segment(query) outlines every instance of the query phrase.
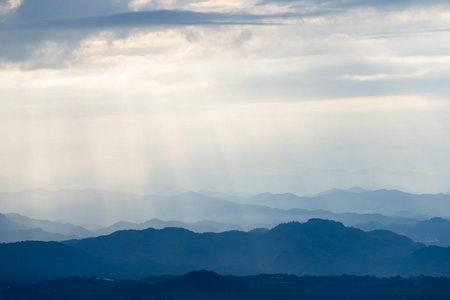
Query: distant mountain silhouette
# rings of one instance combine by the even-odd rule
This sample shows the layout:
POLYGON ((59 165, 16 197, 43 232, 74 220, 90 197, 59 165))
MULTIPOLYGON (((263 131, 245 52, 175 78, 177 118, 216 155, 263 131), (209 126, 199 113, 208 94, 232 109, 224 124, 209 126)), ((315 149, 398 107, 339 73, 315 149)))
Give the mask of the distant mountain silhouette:
POLYGON ((260 185, 266 186, 266 191, 290 191, 299 195, 313 194, 333 188, 346 189, 354 186, 358 186, 368 190, 389 189, 395 189, 408 191, 414 193, 426 192, 437 193, 448 190, 448 185, 450 181, 449 176, 446 176, 416 172, 402 171, 398 172, 377 168, 369 168, 355 171, 339 169, 309 169, 277 175, 260 177, 258 181, 260 185))
MULTIPOLYGON (((238 196, 224 193, 207 191, 197 191, 197 193, 202 195, 218 199, 233 202, 240 202, 244 197, 244 196, 238 196)), ((245 196, 246 197, 250 197, 253 195, 251 194, 247 196, 245 196)))
POLYGON ((0 194, 0 211, 11 211, 33 217, 37 214, 34 207, 39 207, 44 204, 50 208, 44 211, 38 218, 51 219, 62 219, 68 222, 77 223, 109 224, 126 220, 133 220, 133 222, 144 222, 153 218, 186 222, 193 222, 212 219, 219 222, 248 226, 257 223, 274 213, 272 208, 256 205, 248 205, 222 200, 192 192, 185 193, 173 196, 143 195, 114 192, 108 192, 89 189, 85 190, 64 190, 58 191, 36 190, 28 190, 20 193, 0 194), (243 219, 246 224, 240 224, 243 219))
POLYGON ((352 187, 354 188, 344 189, 333 189, 327 190, 317 194, 317 196, 322 196, 344 191, 355 193, 361 193, 366 191, 365 189, 358 187, 352 187))
POLYGON ((64 236, 64 235, 47 232, 39 228, 31 228, 28 226, 18 222, 12 221, 7 215, 0 214, 0 242, 5 243, 20 241, 31 240, 42 240, 40 241, 58 240, 58 241, 74 238, 77 236, 64 236))
POLYGON ((327 210, 336 213, 352 212, 359 213, 378 213, 391 216, 396 215, 400 215, 408 217, 419 215, 439 216, 443 217, 450 216, 450 195, 446 194, 411 194, 395 190, 361 191, 357 192, 342 190, 339 189, 310 197, 300 197, 293 194, 279 194, 263 193, 250 198, 245 199, 240 203, 264 205, 275 208, 287 209, 294 208, 300 208, 312 210, 319 209, 327 210))
POLYGON ((92 236, 92 232, 80 226, 75 225, 67 223, 55 222, 46 220, 42 220, 34 219, 28 217, 13 213, 9 213, 4 215, 10 220, 17 223, 22 225, 25 229, 39 228, 47 232, 70 236, 75 236, 80 238, 92 236))
POLYGON ((432 218, 432 219, 420 222, 414 225, 398 224, 394 224, 384 225, 378 222, 369 222, 352 225, 355 227, 367 231, 382 229, 389 230, 399 234, 405 235, 415 241, 429 245, 450 246, 450 221, 442 218, 432 218))
POLYGON ((162 229, 168 227, 175 227, 187 229, 191 231, 200 233, 207 232, 213 232, 217 233, 226 231, 237 230, 243 230, 243 228, 237 225, 216 222, 207 220, 195 222, 166 221, 164 221, 157 219, 153 219, 142 223, 120 222, 116 223, 111 226, 95 231, 94 234, 95 236, 111 234, 112 233, 119 230, 127 230, 131 229, 136 230, 141 230, 151 228, 158 229, 162 229))
POLYGON ((22 225, 11 220, 6 216, 4 214, 0 214, 0 233, 1 231, 5 231, 18 230, 25 229, 25 226, 22 225))
POLYGON ((37 220, 16 214, 7 213, 9 214, 0 214, 0 242, 7 242, 5 243, 23 241, 59 241, 83 237, 93 236, 91 232, 79 226, 43 220, 37 220))
POLYGON ((39 228, 32 228, 34 229, 14 230, 4 231, 0 231, 0 242, 6 243, 10 243, 22 241, 62 241, 77 238, 77 236, 72 236, 55 233, 51 233, 43 230, 39 228))
MULTIPOLYGON (((414 215, 420 211, 438 216, 450 212, 450 195, 414 195, 396 191, 368 191, 360 192, 338 191, 326 195, 311 197, 299 197, 293 194, 272 194, 268 193, 249 198, 232 198, 238 202, 227 201, 191 192, 173 196, 143 195, 106 192, 94 190, 65 190, 57 191, 32 190, 13 194, 0 194, 0 211, 12 211, 34 217, 39 213, 39 219, 65 220, 74 224, 97 223, 105 226, 124 221, 139 224, 155 218, 190 223, 206 220, 213 220, 220 223, 234 224, 243 228, 266 227, 270 228, 280 223, 294 220, 304 222, 311 218, 333 219, 349 225, 374 221, 387 225, 392 223, 413 225, 421 221, 411 217, 392 217, 398 213, 405 215, 414 215), (46 205, 49 209, 38 211, 32 208, 46 205), (391 217, 373 214, 374 212, 383 212, 391 217), (353 210, 358 213, 346 213, 353 210)), ((85 237, 89 234, 82 228, 60 224, 52 224, 33 219, 34 228, 39 227, 48 232, 85 237)), ((116 229, 129 229, 137 227, 128 222, 128 226, 117 226, 116 229)), ((106 235, 116 228, 112 228, 101 233, 106 235)), ((188 229, 203 231, 186 225, 188 229)), ((172 226, 184 226, 179 223, 172 226)))
POLYGON ((46 220, 39 220, 12 213, 4 214, 0 214, 0 242, 12 242, 32 240, 35 241, 58 241, 88 237, 91 237, 110 234, 116 231, 132 229, 137 230, 141 230, 149 228, 162 229, 168 227, 175 227, 184 228, 196 232, 221 232, 235 230, 243 230, 243 228, 237 225, 222 223, 206 220, 195 222, 165 221, 154 219, 141 223, 123 222, 119 222, 107 227, 94 231, 90 231, 80 226, 67 223, 54 222, 46 220))

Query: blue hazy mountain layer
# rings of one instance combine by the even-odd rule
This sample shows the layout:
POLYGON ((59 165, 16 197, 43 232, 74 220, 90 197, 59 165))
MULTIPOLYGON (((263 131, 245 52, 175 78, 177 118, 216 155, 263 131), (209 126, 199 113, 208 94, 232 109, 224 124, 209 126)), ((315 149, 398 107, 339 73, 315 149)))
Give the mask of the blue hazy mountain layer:
POLYGON ((293 222, 279 225, 270 230, 259 230, 250 232, 232 231, 221 233, 196 233, 180 228, 174 228, 118 231, 110 235, 80 240, 72 240, 64 243, 48 242, 25 242, 0 245, 0 277, 27 277, 98 276, 124 278, 138 278, 151 275, 172 274, 183 274, 191 271, 208 269, 227 275, 248 275, 264 273, 285 273, 301 275, 340 275, 344 274, 390 276, 415 276, 419 275, 450 276, 450 249, 441 247, 427 247, 423 244, 414 242, 406 237, 384 230, 365 232, 359 229, 346 227, 338 222, 317 219, 313 219, 305 223, 293 222))
POLYGON ((390 224, 384 225, 378 222, 368 222, 352 225, 366 231, 380 230, 378 229, 388 230, 409 237, 415 241, 430 245, 435 245, 447 247, 450 246, 450 221, 442 218, 434 218, 417 223, 416 225, 399 224, 390 224))
POLYGON ((0 212, 7 211, 40 219, 59 220, 75 224, 98 224, 102 228, 121 221, 141 223, 156 218, 163 220, 175 220, 183 222, 195 222, 203 220, 213 220, 217 222, 237 225, 245 228, 263 223, 271 227, 283 222, 294 220, 303 222, 312 217, 335 219, 327 215, 320 216, 320 212, 343 213, 356 213, 353 220, 349 220, 347 216, 335 216, 337 220, 349 225, 371 221, 378 221, 384 224, 395 223, 413 225, 419 221, 435 217, 450 218, 450 194, 430 194, 416 195, 393 190, 365 191, 344 191, 340 190, 311 197, 300 197, 293 194, 263 194, 248 198, 226 197, 227 200, 219 199, 220 195, 213 197, 191 192, 170 196, 130 194, 132 193, 105 192, 94 190, 63 190, 59 191, 29 190, 20 193, 0 194, 0 212), (381 214, 398 220, 389 220, 356 218, 358 214, 381 214), (37 211, 33 208, 43 205, 50 209, 37 211))

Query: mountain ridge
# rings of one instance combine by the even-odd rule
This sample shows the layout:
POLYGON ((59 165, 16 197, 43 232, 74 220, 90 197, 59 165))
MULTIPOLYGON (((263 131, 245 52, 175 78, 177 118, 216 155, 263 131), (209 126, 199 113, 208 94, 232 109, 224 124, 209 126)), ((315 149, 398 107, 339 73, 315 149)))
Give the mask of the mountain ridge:
POLYGON ((109 235, 78 240, 70 240, 62 243, 28 242, 5 244, 0 244, 0 254, 3 268, 1 276, 25 276, 29 274, 49 277, 54 276, 88 275, 94 273, 98 276, 114 276, 136 278, 152 275, 172 274, 176 275, 198 270, 209 270, 227 275, 250 275, 264 273, 285 273, 301 275, 340 275, 344 274, 388 276, 414 276, 431 274, 435 276, 450 276, 450 267, 439 262, 450 257, 450 248, 430 247, 415 242, 406 237, 384 230, 365 232, 359 229, 344 226, 342 223, 323 219, 312 219, 305 223, 290 222, 277 225, 273 229, 257 232, 230 231, 219 233, 197 233, 181 228, 174 228, 118 231, 109 235), (44 267, 50 263, 51 268, 44 267))
POLYGON ((162 274, 169 271, 173 274, 180 274, 193 269, 208 269, 231 275, 266 273, 288 273, 316 275, 325 274, 364 274, 390 272, 379 268, 380 261, 392 260, 409 255, 426 246, 391 232, 379 231, 368 233, 358 229, 346 227, 341 222, 313 219, 305 223, 293 222, 279 225, 265 233, 259 234, 234 231, 219 233, 195 233, 185 229, 167 228, 161 230, 149 229, 141 231, 128 230, 116 232, 108 236, 68 241, 64 244, 78 248, 92 255, 104 258, 108 261, 117 263, 120 267, 133 266, 136 271, 145 272, 146 267, 152 267, 162 274))

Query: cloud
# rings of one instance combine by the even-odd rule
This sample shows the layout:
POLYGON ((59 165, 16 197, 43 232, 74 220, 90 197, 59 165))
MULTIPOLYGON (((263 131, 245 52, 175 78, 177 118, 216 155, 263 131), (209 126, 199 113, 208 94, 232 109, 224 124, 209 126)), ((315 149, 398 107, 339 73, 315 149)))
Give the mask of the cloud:
POLYGON ((92 16, 109 14, 128 11, 128 0, 116 0, 112 1, 98 0, 29 0, 22 0, 22 4, 17 8, 14 19, 9 20, 12 22, 21 23, 26 22, 47 20, 56 19, 61 19, 87 17, 92 16))
POLYGON ((447 153, 449 137, 450 49, 448 7, 437 7, 438 1, 272 1, 256 6, 256 0, 163 1, 79 0, 24 0, 22 4, 4 15, 0 30, 0 128, 4 141, 0 153, 1 176, 32 174, 37 179, 46 177, 42 170, 49 170, 49 181, 56 180, 66 173, 71 178, 106 179, 117 176, 113 183, 121 183, 123 174, 134 174, 137 181, 150 182, 164 175, 170 178, 196 167, 214 172, 228 166, 236 174, 247 170, 277 172, 296 167, 366 167, 372 165, 415 169, 419 163, 429 169, 436 165, 449 170, 450 157, 447 153))
POLYGON ((285 6, 286 5, 305 11, 313 12, 319 15, 326 15, 339 13, 349 9, 365 8, 370 7, 379 10, 402 10, 414 7, 427 7, 441 5, 449 5, 448 1, 444 0, 431 0, 427 1, 419 0, 335 0, 331 1, 327 0, 262 0, 258 5, 276 4, 285 6))
MULTIPOLYGON (((102 31, 110 31, 118 38, 126 36, 136 29, 154 28, 157 30, 166 27, 180 27, 204 25, 272 25, 277 24, 278 19, 288 18, 294 16, 290 14, 278 14, 268 15, 246 14, 217 13, 213 12, 206 13, 200 12, 176 10, 158 10, 152 11, 129 12, 88 17, 72 18, 47 19, 19 18, 13 22, 0 27, 0 39, 5 42, 0 44, 0 60, 22 62, 32 57, 38 49, 49 43, 61 45, 63 49, 76 49, 81 41, 102 31)), ((68 55, 71 51, 65 51, 68 55)))
MULTIPOLYGON (((434 24, 430 22, 441 18, 434 9, 422 11, 419 21, 414 20, 415 12, 387 13, 370 10, 354 14, 348 11, 339 16, 316 17, 315 13, 265 14, 202 12, 182 10, 163 10, 126 12, 88 16, 87 8, 83 8, 82 12, 70 14, 84 16, 49 20, 25 18, 0 30, 0 39, 9 42, 0 44, 0 59, 4 62, 15 62, 21 69, 70 68, 88 63, 91 69, 124 65, 132 60, 137 73, 143 73, 142 83, 135 90, 144 91, 149 72, 137 68, 149 61, 156 62, 168 71, 168 85, 163 85, 158 90, 175 91, 170 84, 191 88, 201 87, 192 94, 203 92, 210 93, 217 92, 222 99, 237 97, 264 101, 272 99, 289 100, 341 97, 417 93, 428 93, 434 90, 436 85, 428 77, 439 68, 436 63, 450 48, 450 43, 439 41, 440 47, 430 48, 427 43, 417 43, 422 34, 432 34, 440 41, 445 30, 404 30, 407 40, 373 38, 375 37, 399 35, 404 28, 418 28, 425 23, 437 28, 444 28, 444 22, 434 24), (191 61, 190 70, 194 73, 199 72, 199 78, 194 85, 185 78, 195 76, 179 72, 177 64, 172 62, 191 61), (172 45, 162 46, 169 30, 173 30, 170 38, 177 41, 172 45), (283 21, 283 26, 262 27, 258 25, 276 24, 283 21), (240 66, 247 66, 246 72, 242 73, 240 66), (386 34, 385 28, 392 30, 393 34, 386 34), (435 61, 430 61, 430 53, 435 57, 435 61), (422 63, 417 63, 419 53, 422 63), (411 87, 407 82, 415 82, 411 87)), ((113 10, 112 6, 105 7, 94 1, 91 12, 113 10)), ((153 83, 160 81, 162 71, 152 75, 153 83)), ((131 2, 119 2, 126 11, 131 2)), ((441 70, 442 78, 447 78, 447 70, 441 70)), ((51 0, 36 0, 51 4, 51 0)), ((177 5, 184 1, 172 1, 177 5)), ((427 40, 432 41, 432 37, 427 35, 427 40)))
POLYGON ((5 15, 10 13, 16 9, 21 5, 22 1, 23 0, 0 0, 0 16, 5 15))
POLYGON ((158 10, 156 11, 147 11, 123 13, 83 18, 63 19, 27 23, 14 27, 19 29, 24 28, 41 28, 64 29, 81 29, 88 28, 93 29, 133 27, 183 25, 222 25, 226 24, 235 25, 256 24, 263 25, 272 23, 265 23, 264 20, 269 19, 285 18, 295 16, 291 14, 262 15, 244 14, 203 13, 199 12, 175 10, 158 10))
POLYGON ((139 10, 145 7, 150 3, 153 1, 151 0, 134 0, 129 3, 129 7, 134 10, 139 10))
POLYGON ((432 34, 450 32, 450 28, 429 28, 431 29, 411 30, 400 31, 386 32, 379 33, 369 36, 369 38, 378 39, 397 38, 401 38, 416 35, 432 34))
POLYGON ((169 1, 159 0, 134 0, 129 3, 129 7, 133 10, 135 11, 140 10, 149 10, 172 9, 186 9, 186 7, 190 4, 200 2, 205 2, 207 1, 197 0, 173 0, 169 1))
MULTIPOLYGON (((414 6, 426 6, 428 7, 434 5, 448 5, 448 1, 442 0, 430 0, 426 1, 420 0, 354 0, 346 1, 340 0, 342 1, 335 1, 331 2, 337 7, 344 7, 342 8, 351 7, 361 7, 368 6, 380 8, 385 8, 390 9, 395 8, 402 9, 414 6)), ((326 1, 324 1, 317 1, 322 3, 326 1)))

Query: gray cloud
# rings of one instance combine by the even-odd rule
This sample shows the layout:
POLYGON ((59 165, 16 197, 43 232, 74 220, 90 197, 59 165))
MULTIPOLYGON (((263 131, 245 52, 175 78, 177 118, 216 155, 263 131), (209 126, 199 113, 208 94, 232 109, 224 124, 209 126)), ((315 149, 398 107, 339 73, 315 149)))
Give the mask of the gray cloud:
MULTIPOLYGON (((40 17, 34 18, 19 10, 16 20, 0 27, 0 39, 5 42, 0 45, 0 60, 15 61, 23 61, 32 56, 39 44, 48 41, 62 43, 68 48, 75 48, 78 43, 90 35, 102 30, 112 30, 115 35, 126 36, 132 28, 155 27, 205 25, 271 25, 280 24, 273 21, 275 19, 295 17, 295 14, 279 14, 267 15, 245 14, 215 13, 206 13, 177 10, 157 10, 155 11, 127 12, 89 17, 45 19, 49 16, 55 16, 54 10, 50 13, 42 13, 40 17)), ((85 10, 71 12, 71 16, 85 14, 85 10)), ((92 12, 101 10, 101 4, 96 8, 92 12)), ((26 12, 32 8, 22 9, 26 12)), ((69 0, 70 6, 74 3, 69 0)), ((53 1, 45 0, 49 3, 53 1)), ((68 13, 63 15, 68 16, 68 13)))
POLYGON ((264 0, 259 3, 260 5, 271 4, 277 4, 288 5, 299 8, 307 8, 313 13, 324 15, 332 14, 353 8, 368 7, 372 7, 381 10, 400 10, 418 6, 425 6, 427 7, 435 5, 449 5, 449 2, 445 0, 431 0, 427 1, 419 0, 336 0, 332 1, 324 0, 264 0))
POLYGON ((17 24, 10 28, 14 29, 33 28, 73 29, 78 29, 89 28, 93 29, 100 28, 133 27, 147 26, 188 25, 229 24, 233 25, 238 24, 274 24, 262 22, 266 19, 284 18, 298 16, 293 14, 282 14, 266 15, 244 14, 209 13, 175 10, 158 10, 154 11, 130 12, 82 18, 48 20, 21 24, 17 24))
MULTIPOLYGON (((360 0, 344 1, 332 1, 332 5, 339 7, 349 7, 370 6, 380 8, 405 8, 415 6, 423 6, 440 5, 444 5, 442 4, 448 5, 448 1, 442 0, 431 0, 427 1, 419 0, 360 0)), ((318 1, 323 3, 324 1, 318 1)))
POLYGON ((128 0, 104 1, 106 0, 79 0, 75 1, 47 0, 23 0, 22 4, 15 11, 14 16, 8 21, 21 22, 55 19, 60 19, 86 17, 128 11, 128 0))
POLYGON ((441 33, 450 32, 450 28, 430 28, 432 29, 414 30, 397 31, 389 32, 382 32, 374 34, 375 35, 368 36, 368 38, 379 39, 395 38, 399 38, 406 37, 414 35, 426 34, 441 33))

